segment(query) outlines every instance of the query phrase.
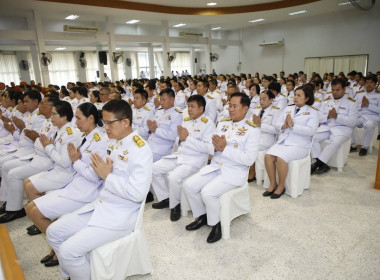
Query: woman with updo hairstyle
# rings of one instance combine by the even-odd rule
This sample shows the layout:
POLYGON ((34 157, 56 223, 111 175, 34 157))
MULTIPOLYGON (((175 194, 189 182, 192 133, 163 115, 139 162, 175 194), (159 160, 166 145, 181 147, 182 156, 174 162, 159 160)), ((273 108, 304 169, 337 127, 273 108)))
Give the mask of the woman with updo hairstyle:
POLYGON ((101 102, 100 97, 100 92, 96 90, 92 91, 91 91, 89 96, 90 100, 90 102, 98 109, 96 110, 101 110, 103 105, 105 105, 101 102))
MULTIPOLYGON (((68 143, 67 150, 70 162, 75 172, 71 181, 67 184, 62 184, 60 188, 42 196, 37 197, 27 205, 26 210, 28 216, 35 224, 40 231, 45 233, 49 225, 56 219, 65 214, 70 213, 93 201, 97 198, 102 186, 103 181, 96 174, 90 165, 91 161, 91 155, 97 152, 104 160, 106 157, 107 143, 105 138, 101 132, 98 125, 101 121, 98 116, 98 112, 95 106, 90 103, 84 103, 79 105, 75 113, 76 123, 77 126, 83 134, 78 144, 68 143)), ((46 266, 54 266, 59 264, 55 253, 52 249, 41 261, 46 266)))

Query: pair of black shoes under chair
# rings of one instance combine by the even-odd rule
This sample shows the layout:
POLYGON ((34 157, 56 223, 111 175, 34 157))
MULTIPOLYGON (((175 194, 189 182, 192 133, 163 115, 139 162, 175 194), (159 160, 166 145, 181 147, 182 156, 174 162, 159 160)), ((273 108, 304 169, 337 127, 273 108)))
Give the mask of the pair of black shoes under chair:
POLYGON ((272 199, 277 199, 281 197, 285 192, 285 187, 284 190, 279 194, 275 193, 275 191, 277 188, 277 187, 275 188, 271 191, 265 191, 263 194, 264 197, 270 197, 272 199))
MULTIPOLYGON (((211 231, 207 239, 207 242, 210 243, 214 243, 220 240, 222 237, 221 223, 219 221, 217 224, 213 226, 211 231)), ((200 228, 205 225, 207 225, 207 214, 206 214, 199 216, 195 221, 186 226, 186 230, 192 231, 200 228)))
POLYGON ((46 268, 47 267, 53 267, 59 265, 59 261, 54 259, 55 254, 49 254, 44 257, 44 258, 40 260, 40 263, 44 264, 46 268))
MULTIPOLYGON (((367 148, 364 148, 362 147, 359 152, 359 156, 366 156, 368 152, 367 148)), ((357 147, 352 147, 351 145, 350 149, 350 153, 357 152, 357 147)))
POLYGON ((10 222, 17 219, 25 217, 26 215, 25 209, 23 208, 19 210, 15 211, 6 211, 6 201, 0 208, 0 224, 10 222))
POLYGON ((311 174, 322 174, 327 172, 331 169, 330 168, 327 164, 323 162, 318 159, 317 158, 316 162, 311 165, 311 174))
MULTIPOLYGON (((181 217, 181 208, 180 203, 170 210, 170 220, 174 222, 174 221, 178 221, 181 217)), ((154 203, 152 204, 152 208, 156 209, 160 209, 169 208, 169 198, 168 198, 156 203, 154 203)))

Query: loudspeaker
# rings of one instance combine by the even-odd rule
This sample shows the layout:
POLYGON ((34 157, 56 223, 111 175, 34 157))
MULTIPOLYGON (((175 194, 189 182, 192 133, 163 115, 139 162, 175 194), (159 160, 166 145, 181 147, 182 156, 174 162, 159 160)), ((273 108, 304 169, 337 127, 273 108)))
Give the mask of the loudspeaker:
POLYGON ((80 58, 82 59, 84 57, 85 53, 83 52, 80 53, 80 58))
POLYGON ((99 76, 99 71, 96 71, 97 78, 99 78, 100 74, 99 76))
POLYGON ((105 65, 107 65, 107 52, 105 51, 99 51, 99 62, 105 65))
POLYGON ((195 63, 197 63, 197 58, 195 58, 195 63))

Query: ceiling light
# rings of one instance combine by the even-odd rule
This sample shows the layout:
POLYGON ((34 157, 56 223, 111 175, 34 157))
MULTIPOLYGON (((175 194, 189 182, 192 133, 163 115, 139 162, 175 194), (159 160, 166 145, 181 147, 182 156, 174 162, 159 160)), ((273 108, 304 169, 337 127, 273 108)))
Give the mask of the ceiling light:
POLYGON ((209 2, 211 3, 207 3, 207 6, 214 6, 218 4, 214 2, 209 2))
POLYGON ((76 15, 70 15, 68 16, 64 19, 70 20, 74 20, 78 18, 80 16, 76 15))
POLYGON ((307 13, 307 11, 305 10, 301 10, 303 11, 300 11, 289 13, 290 16, 301 14, 307 13))
POLYGON ((213 27, 215 28, 211 28, 211 30, 218 30, 223 28, 221 27, 213 27))
POLYGON ((181 27, 187 25, 185 23, 182 23, 178 24, 172 26, 176 28, 177 27, 181 27))
POLYGON ((116 48, 116 50, 121 50, 121 48, 116 48))
POLYGON ((262 18, 254 20, 252 20, 248 21, 251 23, 260 22, 265 20, 262 18))
POLYGON ((67 48, 65 47, 57 47, 59 48, 55 48, 55 50, 65 50, 67 48))
POLYGON ((125 23, 130 24, 134 24, 140 22, 140 20, 133 19, 133 20, 128 21, 125 23))

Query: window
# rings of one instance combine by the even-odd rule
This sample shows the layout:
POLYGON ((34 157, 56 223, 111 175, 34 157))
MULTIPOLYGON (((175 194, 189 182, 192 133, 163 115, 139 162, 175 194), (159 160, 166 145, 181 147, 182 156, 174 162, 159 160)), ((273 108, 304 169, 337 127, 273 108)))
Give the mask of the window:
POLYGON ((49 71, 50 83, 60 86, 65 85, 69 82, 76 82, 78 79, 78 75, 75 62, 74 53, 70 52, 52 52, 52 61, 49 67, 49 71))
POLYGON ((175 74, 177 70, 179 74, 186 70, 190 73, 191 69, 190 68, 190 53, 186 52, 187 53, 176 52, 175 54, 175 58, 171 63, 171 72, 172 70, 175 74))
MULTIPOLYGON (((35 74, 33 65, 32 61, 32 57, 30 52, 28 52, 27 55, 27 60, 29 63, 29 68, 30 80, 34 80, 35 82, 35 74)), ((29 83, 29 81, 25 81, 28 83, 29 83)))
POLYGON ((99 71, 98 64, 98 56, 97 52, 85 52, 85 60, 87 61, 86 74, 87 81, 91 82, 96 81, 98 80, 97 73, 98 69, 99 71))
POLYGON ((138 66, 139 64, 138 78, 141 78, 141 71, 143 71, 145 75, 145 78, 147 78, 150 76, 149 65, 149 60, 148 53, 138 53, 138 66))
POLYGON ((2 82, 10 86, 11 82, 15 82, 13 83, 18 84, 20 83, 20 79, 17 60, 15 54, 0 54, 0 82, 2 82))

